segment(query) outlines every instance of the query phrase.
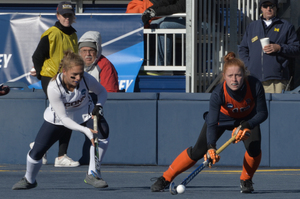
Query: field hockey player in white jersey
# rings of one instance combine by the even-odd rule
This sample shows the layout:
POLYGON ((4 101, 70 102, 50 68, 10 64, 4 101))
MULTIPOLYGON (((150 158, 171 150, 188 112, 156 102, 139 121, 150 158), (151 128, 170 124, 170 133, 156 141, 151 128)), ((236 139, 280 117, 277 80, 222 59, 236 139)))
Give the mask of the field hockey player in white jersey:
POLYGON ((49 104, 44 113, 44 121, 36 137, 34 146, 27 155, 27 159, 26 172, 24 177, 12 187, 13 190, 24 189, 30 189, 36 187, 37 185, 36 177, 42 165, 42 158, 46 151, 66 133, 73 131, 78 131, 83 133, 91 140, 89 169, 84 180, 84 182, 98 188, 107 187, 106 182, 99 177, 95 175, 96 171, 96 164, 94 156, 94 137, 97 133, 99 139, 101 139, 101 133, 98 134, 98 131, 93 130, 93 122, 92 115, 96 115, 100 117, 99 112, 102 112, 102 107, 106 101, 107 97, 107 91, 96 79, 84 71, 84 62, 80 56, 70 51, 64 53, 64 57, 61 62, 58 71, 62 69, 62 73, 57 73, 52 79, 49 84, 47 90, 49 100, 49 104), (98 102, 94 105, 88 92, 91 91, 97 95, 98 102))

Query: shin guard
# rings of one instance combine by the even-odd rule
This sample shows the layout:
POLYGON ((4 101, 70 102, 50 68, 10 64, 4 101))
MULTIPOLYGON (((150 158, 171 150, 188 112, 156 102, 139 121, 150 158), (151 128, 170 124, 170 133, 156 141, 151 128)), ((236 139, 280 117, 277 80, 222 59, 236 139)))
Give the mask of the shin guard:
POLYGON ((167 171, 164 172, 163 176, 167 182, 168 181, 171 182, 176 176, 195 165, 196 161, 193 160, 188 156, 187 149, 177 156, 177 157, 169 167, 167 171))
POLYGON ((28 182, 32 184, 36 181, 36 177, 42 165, 42 159, 38 160, 35 160, 30 157, 29 153, 28 152, 27 156, 26 171, 25 176, 28 182))
POLYGON ((244 157, 243 164, 243 169, 242 173, 240 177, 240 179, 245 181, 250 179, 251 180, 259 166, 261 161, 261 152, 258 156, 254 157, 250 157, 246 150, 244 157))

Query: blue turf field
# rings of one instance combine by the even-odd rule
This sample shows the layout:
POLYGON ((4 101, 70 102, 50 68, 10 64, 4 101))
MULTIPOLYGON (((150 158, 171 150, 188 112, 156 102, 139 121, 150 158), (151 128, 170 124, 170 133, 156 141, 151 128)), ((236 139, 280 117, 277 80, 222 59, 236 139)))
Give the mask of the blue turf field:
MULTIPOLYGON (((102 176, 108 183, 110 187, 103 189, 97 189, 83 182, 88 166, 82 166, 75 168, 56 168, 51 165, 43 165, 40 172, 37 177, 38 187, 30 190, 11 190, 12 185, 22 178, 25 173, 25 165, 0 165, 0 198, 8 199, 12 198, 33 199, 67 198, 77 199, 88 198, 123 199, 136 198, 140 199, 163 198, 187 198, 191 199, 196 198, 224 199, 228 198, 233 199, 237 198, 258 199, 262 198, 267 199, 282 198, 289 199, 296 199, 300 198, 300 189, 299 185, 300 177, 300 169, 294 168, 281 169, 259 168, 253 180, 255 192, 252 194, 240 194, 239 179, 241 168, 237 167, 213 167, 212 169, 206 168, 192 181, 188 185, 184 194, 173 196, 168 191, 157 193, 150 192, 150 187, 153 182, 149 181, 153 177, 159 177, 166 170, 167 166, 117 166, 119 165, 110 166, 106 165, 102 166, 102 176)), ((192 171, 197 167, 193 167, 176 178, 175 182, 177 185, 192 171)))

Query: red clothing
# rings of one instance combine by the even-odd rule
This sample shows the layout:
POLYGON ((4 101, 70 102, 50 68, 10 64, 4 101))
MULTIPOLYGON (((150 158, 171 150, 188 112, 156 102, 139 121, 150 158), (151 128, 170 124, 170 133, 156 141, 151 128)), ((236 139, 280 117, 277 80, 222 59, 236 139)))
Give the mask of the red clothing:
POLYGON ((128 3, 126 13, 143 13, 145 10, 153 5, 149 0, 132 0, 132 1, 128 3))
MULTIPOLYGON (((145 10, 150 7, 154 5, 153 4, 150 0, 132 0, 132 1, 128 3, 126 13, 144 13, 145 10)), ((150 20, 149 19, 149 23, 150 25, 151 21, 161 18, 159 17, 155 17, 150 20)), ((149 28, 149 25, 146 25, 145 28, 149 28)))
POLYGON ((101 56, 97 64, 100 68, 101 70, 99 76, 101 85, 105 87, 108 93, 109 92, 118 92, 118 74, 114 66, 105 56, 101 55, 101 56))

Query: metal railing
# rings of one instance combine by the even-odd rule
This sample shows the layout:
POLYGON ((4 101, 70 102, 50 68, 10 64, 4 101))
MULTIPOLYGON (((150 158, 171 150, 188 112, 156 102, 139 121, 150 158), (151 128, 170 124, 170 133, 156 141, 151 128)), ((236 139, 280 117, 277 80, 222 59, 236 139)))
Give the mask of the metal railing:
POLYGON ((187 58, 186 65, 186 92, 209 92, 213 83, 215 84, 220 76, 223 66, 223 56, 232 51, 238 55, 238 45, 248 24, 258 18, 257 7, 259 0, 187 0, 186 13, 187 29, 186 38, 187 36, 186 47, 187 58))
POLYGON ((145 40, 145 60, 141 70, 148 71, 183 71, 186 75, 186 92, 205 92, 216 78, 218 77, 222 70, 223 65, 222 61, 222 57, 230 51, 234 51, 237 55, 237 44, 241 41, 243 33, 250 22, 258 18, 258 14, 255 10, 259 0, 199 0, 187 0, 186 9, 186 14, 175 14, 168 17, 186 17, 186 29, 144 29, 145 40), (164 65, 158 65, 157 59, 158 55, 157 43, 159 34, 163 34, 165 39, 165 47, 167 35, 173 35, 172 64, 166 66, 166 47, 164 51, 164 65), (179 57, 180 62, 175 60, 179 57))
MULTIPOLYGON (((210 92, 213 85, 217 83, 223 68, 223 58, 229 51, 233 51, 238 57, 238 46, 249 23, 258 19, 260 14, 259 7, 259 0, 186 0, 186 29, 144 29, 146 47, 145 50, 145 61, 142 70, 149 71, 181 71, 185 72, 186 78, 186 92, 190 93, 201 92, 210 92), (182 43, 181 50, 182 62, 178 65, 174 62, 174 58, 179 49, 173 51, 173 63, 170 67, 166 65, 162 66, 157 66, 157 60, 153 61, 157 56, 157 44, 148 39, 153 35, 157 39, 158 34, 173 34, 183 35, 181 41, 177 39, 172 42, 182 43), (151 54, 148 47, 152 45, 156 49, 155 53, 151 54)), ((296 0, 288 0, 295 6, 290 10, 295 10, 299 4, 296 0)), ((279 0, 279 7, 288 2, 287 0, 279 0)), ((283 11, 288 10, 283 8, 283 11)))
MULTIPOLYGON (((186 37, 186 29, 158 29, 144 28, 144 42, 145 44, 144 63, 141 70, 148 71, 185 71, 186 69, 185 51, 186 37), (163 55, 164 59, 164 64, 159 66, 158 61, 158 54, 159 52, 158 47, 159 35, 163 36, 164 40, 164 51, 163 55), (167 52, 166 48, 167 42, 167 36, 171 36, 172 40, 172 55, 171 64, 167 65, 167 52)), ((184 17, 187 15, 184 13, 180 14, 174 14, 166 17, 184 17)))

